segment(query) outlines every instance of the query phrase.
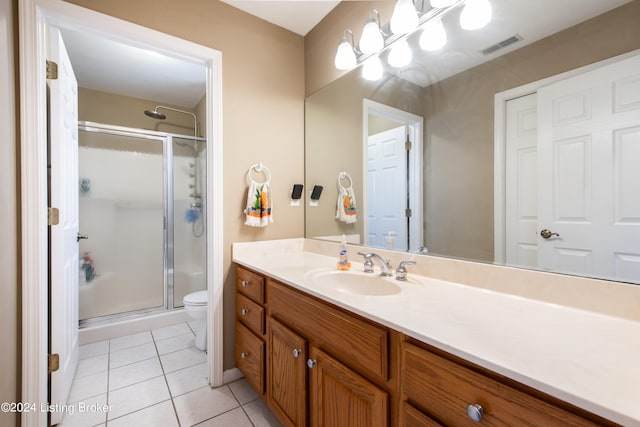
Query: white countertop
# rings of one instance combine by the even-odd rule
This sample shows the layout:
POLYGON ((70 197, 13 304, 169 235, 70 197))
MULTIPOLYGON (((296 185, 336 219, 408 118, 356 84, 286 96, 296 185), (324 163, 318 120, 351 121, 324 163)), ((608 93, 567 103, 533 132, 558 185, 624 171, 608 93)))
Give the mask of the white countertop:
MULTIPOLYGON (((337 258, 304 251, 251 251, 248 243, 234 244, 233 261, 283 282, 291 286, 429 344, 625 426, 640 426, 640 322, 605 315, 465 285, 409 274, 410 282, 393 281, 403 289, 400 294, 385 296, 356 296, 316 286, 308 276, 319 269, 335 270, 337 258)), ((352 270, 363 270, 362 264, 352 263, 352 270)))

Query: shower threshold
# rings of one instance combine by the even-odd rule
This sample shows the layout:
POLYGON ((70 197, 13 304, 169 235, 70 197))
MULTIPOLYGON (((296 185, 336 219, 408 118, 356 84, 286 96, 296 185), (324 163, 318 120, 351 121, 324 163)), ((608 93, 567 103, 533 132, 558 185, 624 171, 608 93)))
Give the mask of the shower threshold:
POLYGON ((163 306, 137 310, 100 316, 79 320, 79 329, 82 329, 97 326, 101 326, 115 323, 141 319, 153 315, 172 312, 179 310, 183 310, 183 307, 178 307, 171 309, 167 309, 163 306))

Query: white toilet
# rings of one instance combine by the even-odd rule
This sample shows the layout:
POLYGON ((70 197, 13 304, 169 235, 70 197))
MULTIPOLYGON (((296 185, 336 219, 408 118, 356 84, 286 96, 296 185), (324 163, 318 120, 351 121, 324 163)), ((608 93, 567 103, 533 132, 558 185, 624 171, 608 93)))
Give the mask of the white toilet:
POLYGON ((185 296, 183 300, 184 307, 189 316, 197 322, 196 327, 196 331, 195 344, 198 349, 206 351, 207 347, 207 311, 208 307, 207 300, 207 290, 192 293, 185 296))

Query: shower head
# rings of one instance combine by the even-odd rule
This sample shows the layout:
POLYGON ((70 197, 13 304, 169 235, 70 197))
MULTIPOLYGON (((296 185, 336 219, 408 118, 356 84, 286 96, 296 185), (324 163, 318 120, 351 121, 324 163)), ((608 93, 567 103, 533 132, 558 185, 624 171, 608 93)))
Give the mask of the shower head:
POLYGON ((160 120, 165 120, 167 116, 155 110, 154 111, 146 110, 143 113, 149 117, 160 120))

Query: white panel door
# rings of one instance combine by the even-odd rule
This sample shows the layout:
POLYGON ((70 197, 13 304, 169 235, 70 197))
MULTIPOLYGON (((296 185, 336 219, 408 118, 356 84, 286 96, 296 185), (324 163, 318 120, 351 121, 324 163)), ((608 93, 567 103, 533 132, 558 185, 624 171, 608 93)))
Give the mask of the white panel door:
POLYGON ((548 239, 539 236, 539 266, 563 272, 609 277, 621 280, 640 282, 640 54, 543 88, 538 91, 538 109, 539 221, 538 234, 543 228, 559 234, 548 239))
MULTIPOLYGON (((78 225, 78 170, 77 83, 59 31, 54 28, 50 28, 50 60, 58 64, 58 79, 49 80, 50 96, 49 120, 50 124, 50 157, 51 173, 50 177, 51 195, 50 205, 59 208, 60 216, 59 225, 51 226, 51 292, 50 296, 51 308, 51 352, 59 354, 60 366, 59 370, 51 374, 51 404, 55 405, 66 404, 78 360, 78 284, 79 280, 78 225)), ((51 423, 56 424, 61 420, 63 413, 59 411, 51 412, 51 423)))
POLYGON ((393 236, 393 249, 407 251, 408 231, 408 223, 406 215, 407 201, 407 152, 405 146, 407 131, 405 125, 373 135, 368 137, 367 158, 367 216, 368 224, 366 245, 382 248, 387 247, 386 237, 390 232, 393 236))
POLYGON ((505 236, 506 264, 511 265, 537 267, 538 263, 537 254, 537 223, 538 219, 537 192, 537 98, 535 93, 508 101, 506 107, 506 139, 507 143, 505 154, 506 165, 505 200, 505 213, 506 225, 505 236))

